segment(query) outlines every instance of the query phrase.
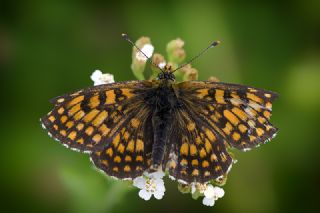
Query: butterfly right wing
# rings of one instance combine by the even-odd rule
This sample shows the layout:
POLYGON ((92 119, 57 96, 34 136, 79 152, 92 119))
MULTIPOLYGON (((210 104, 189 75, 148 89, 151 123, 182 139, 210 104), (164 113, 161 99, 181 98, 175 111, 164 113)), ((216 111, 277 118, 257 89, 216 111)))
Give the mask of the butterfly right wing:
POLYGON ((90 154, 91 160, 98 169, 110 176, 122 179, 132 179, 143 174, 144 171, 148 169, 151 163, 151 159, 153 140, 153 132, 151 118, 152 113, 147 106, 143 105, 136 109, 133 116, 129 118, 126 123, 122 126, 120 131, 116 133, 115 137, 100 151, 93 152, 90 154))

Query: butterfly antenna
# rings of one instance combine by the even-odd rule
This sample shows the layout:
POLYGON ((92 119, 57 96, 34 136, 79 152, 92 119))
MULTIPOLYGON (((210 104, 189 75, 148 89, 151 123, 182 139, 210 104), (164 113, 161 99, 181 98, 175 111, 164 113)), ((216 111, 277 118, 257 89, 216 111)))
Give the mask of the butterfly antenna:
POLYGON ((122 36, 122 38, 129 42, 132 46, 133 46, 148 59, 153 65, 163 72, 165 71, 161 68, 151 60, 152 59, 148 57, 137 45, 133 42, 132 41, 128 35, 123 33, 122 36))
POLYGON ((191 59, 187 62, 181 65, 177 68, 172 71, 172 73, 182 68, 187 65, 192 63, 195 60, 205 53, 205 52, 211 48, 215 47, 216 46, 222 42, 219 41, 215 41, 211 43, 208 47, 203 50, 197 55, 191 59))

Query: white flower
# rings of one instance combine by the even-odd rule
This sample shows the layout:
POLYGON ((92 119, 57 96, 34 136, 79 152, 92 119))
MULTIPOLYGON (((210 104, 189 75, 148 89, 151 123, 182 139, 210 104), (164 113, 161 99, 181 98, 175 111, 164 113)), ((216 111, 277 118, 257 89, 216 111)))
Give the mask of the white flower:
POLYGON ((157 199, 161 199, 164 195, 165 190, 163 178, 164 174, 162 171, 157 171, 157 172, 146 174, 143 176, 138 177, 133 180, 133 185, 140 189, 139 194, 140 197, 145 200, 149 200, 150 199, 152 195, 157 199))
POLYGON ((202 195, 207 188, 207 185, 206 184, 196 183, 192 183, 191 186, 191 192, 192 194, 196 192, 197 191, 201 193, 202 195))
POLYGON ((103 74, 100 70, 96 70, 92 73, 91 78, 93 82, 94 80, 94 86, 100 85, 103 84, 113 83, 115 82, 114 80, 114 76, 111 74, 107 73, 103 74))
POLYGON ((150 58, 152 56, 154 49, 154 47, 150 44, 145 44, 141 49, 142 53, 139 50, 136 54, 136 59, 139 61, 144 61, 144 62, 148 60, 146 59, 150 58), (143 55, 143 53, 145 54, 148 58, 147 58, 143 55))
POLYGON ((210 184, 208 184, 205 191, 204 192, 203 204, 207 206, 213 206, 218 198, 222 198, 223 197, 225 193, 223 189, 219 187, 214 187, 210 184))
POLYGON ((158 64, 158 67, 162 69, 166 66, 166 62, 162 62, 158 64))

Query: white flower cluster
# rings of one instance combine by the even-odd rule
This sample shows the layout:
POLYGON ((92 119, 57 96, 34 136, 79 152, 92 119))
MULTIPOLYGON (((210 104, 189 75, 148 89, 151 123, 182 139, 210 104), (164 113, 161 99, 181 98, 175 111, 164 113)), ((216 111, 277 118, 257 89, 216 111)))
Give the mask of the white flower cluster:
POLYGON ((204 197, 202 203, 207 206, 212 206, 214 205, 216 200, 223 197, 225 193, 223 189, 219 187, 215 187, 211 184, 204 184, 196 183, 191 185, 191 192, 192 194, 198 191, 199 193, 204 195, 204 197))
POLYGON ((165 174, 161 171, 157 171, 153 173, 147 173, 143 176, 138 177, 133 180, 133 185, 140 189, 139 194, 140 197, 145 200, 149 200, 150 199, 152 195, 157 199, 161 199, 164 195, 165 189, 163 178, 165 174))
POLYGON ((210 184, 209 184, 204 192, 204 196, 205 196, 203 200, 203 204, 207 206, 212 206, 214 205, 216 200, 218 200, 218 198, 222 198, 223 197, 225 193, 223 189, 219 187, 214 187, 210 184))
POLYGON ((100 70, 96 70, 92 73, 91 78, 91 79, 94 83, 94 87, 95 86, 103 84, 113 83, 115 82, 114 80, 114 76, 111 74, 107 73, 103 74, 100 70))

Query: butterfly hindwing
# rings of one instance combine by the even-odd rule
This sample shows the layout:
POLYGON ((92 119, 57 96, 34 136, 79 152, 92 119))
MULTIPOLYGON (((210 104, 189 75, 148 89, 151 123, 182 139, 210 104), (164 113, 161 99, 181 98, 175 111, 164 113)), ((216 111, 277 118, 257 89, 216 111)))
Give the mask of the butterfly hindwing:
POLYGON ((104 148, 107 143, 114 138, 116 133, 121 130, 129 118, 135 115, 137 109, 143 108, 143 95, 145 91, 152 87, 150 83, 142 81, 132 81, 119 83, 107 84, 84 89, 74 93, 64 95, 51 100, 55 105, 54 109, 41 119, 44 126, 52 136, 63 144, 71 148, 82 151, 99 151, 104 148), (134 106, 131 102, 135 102, 134 106))
POLYGON ((136 116, 129 119, 119 132, 117 132, 110 142, 100 151, 91 153, 91 159, 95 166, 107 174, 107 175, 122 179, 132 179, 143 174, 143 173, 150 165, 153 140, 153 134, 148 127, 151 127, 151 119, 150 112, 146 109, 143 108, 136 111, 136 116))
POLYGON ((226 148, 228 145, 223 138, 218 135, 209 125, 197 116, 197 115, 188 105, 185 104, 174 111, 174 127, 171 133, 169 141, 170 146, 168 159, 166 165, 170 175, 179 180, 181 180, 187 183, 195 182, 199 182, 203 183, 216 178, 220 177, 228 172, 232 162, 232 158, 228 153, 226 148))
POLYGON ((277 130, 270 122, 270 118, 272 109, 272 102, 277 96, 277 94, 273 92, 240 85, 233 84, 206 82, 193 81, 189 82, 184 82, 177 85, 179 97, 183 102, 187 103, 190 107, 195 109, 200 117, 208 124, 233 147, 243 150, 249 149, 269 140, 276 134, 277 130))

